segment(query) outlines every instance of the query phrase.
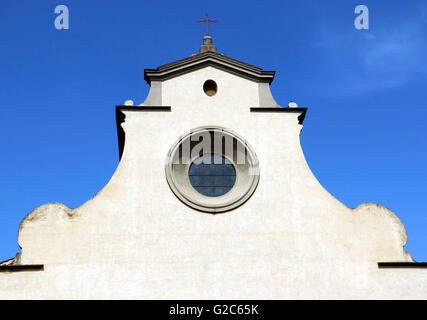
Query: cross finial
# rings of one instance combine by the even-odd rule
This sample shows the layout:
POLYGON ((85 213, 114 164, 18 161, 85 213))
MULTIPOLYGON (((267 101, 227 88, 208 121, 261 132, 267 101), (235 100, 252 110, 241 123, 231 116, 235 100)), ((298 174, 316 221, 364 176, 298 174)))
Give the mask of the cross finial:
POLYGON ((212 23, 216 23, 219 21, 216 19, 209 19, 208 14, 208 12, 206 12, 205 15, 205 19, 200 20, 202 19, 197 20, 197 22, 202 22, 206 23, 206 35, 209 35, 209 23, 214 22, 212 23))

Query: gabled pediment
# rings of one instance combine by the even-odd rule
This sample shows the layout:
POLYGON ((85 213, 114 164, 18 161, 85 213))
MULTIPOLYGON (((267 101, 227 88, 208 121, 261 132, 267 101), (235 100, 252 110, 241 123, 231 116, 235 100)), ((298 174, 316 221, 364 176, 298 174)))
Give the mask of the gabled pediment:
POLYGON ((161 81, 169 79, 203 68, 210 66, 236 75, 250 80, 262 83, 270 83, 274 80, 275 71, 266 71, 261 68, 255 66, 232 58, 226 55, 213 52, 204 52, 206 53, 194 54, 189 57, 162 65, 155 69, 144 69, 144 78, 150 86, 152 81, 161 81))

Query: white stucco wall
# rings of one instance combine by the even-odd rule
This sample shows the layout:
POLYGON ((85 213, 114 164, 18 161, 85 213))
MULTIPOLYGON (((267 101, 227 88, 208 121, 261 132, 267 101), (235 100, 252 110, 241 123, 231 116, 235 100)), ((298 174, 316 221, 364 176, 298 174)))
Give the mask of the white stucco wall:
POLYGON ((126 142, 121 162, 108 184, 93 198, 74 211, 61 204, 46 204, 33 211, 22 221, 18 239, 22 249, 21 264, 45 264, 45 272, 0 273, 0 298, 87 299, 104 298, 175 299, 266 299, 427 298, 427 269, 378 269, 377 262, 413 261, 402 248, 406 242, 406 231, 398 218, 386 208, 375 204, 364 204, 355 209, 349 208, 330 195, 314 177, 304 158, 299 139, 301 129, 295 113, 251 113, 249 108, 259 106, 258 83, 212 68, 211 66, 162 82, 162 105, 173 107, 171 112, 145 112, 125 111, 126 119, 123 125, 126 135, 126 142), (169 187, 165 177, 164 162, 169 149, 179 136, 191 129, 207 125, 223 126, 245 137, 258 155, 261 172, 259 185, 253 196, 243 205, 231 212, 215 215, 195 211, 178 200, 169 187), (202 87, 206 79, 216 80, 219 92, 213 97, 205 96, 202 87))

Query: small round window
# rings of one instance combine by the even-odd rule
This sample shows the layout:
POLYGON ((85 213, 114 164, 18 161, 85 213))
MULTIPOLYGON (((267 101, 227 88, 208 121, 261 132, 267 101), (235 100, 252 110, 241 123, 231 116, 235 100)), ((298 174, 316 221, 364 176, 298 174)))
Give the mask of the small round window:
POLYGON ((203 89, 206 95, 210 96, 214 96, 217 92, 217 85, 215 81, 211 80, 206 80, 203 86, 203 89))
POLYGON ((191 185, 201 194, 210 197, 219 197, 229 192, 234 185, 236 180, 236 171, 232 163, 228 159, 223 156, 215 154, 206 154, 193 161, 189 168, 189 177, 191 185))

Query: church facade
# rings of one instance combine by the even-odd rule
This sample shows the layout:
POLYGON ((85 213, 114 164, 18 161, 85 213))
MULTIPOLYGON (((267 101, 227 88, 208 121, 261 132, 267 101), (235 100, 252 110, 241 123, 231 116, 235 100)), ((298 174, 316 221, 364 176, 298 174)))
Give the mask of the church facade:
POLYGON ((37 208, 24 218, 19 228, 18 241, 22 251, 15 257, 0 264, 0 299, 427 299, 427 270, 424 264, 415 262, 403 248, 407 240, 406 230, 397 216, 384 206, 367 202, 353 209, 341 203, 325 190, 310 170, 300 145, 300 136, 307 109, 291 102, 285 108, 276 102, 270 90, 275 73, 218 53, 211 37, 207 34, 198 54, 145 71, 145 79, 150 86, 150 91, 145 101, 137 106, 130 100, 116 108, 120 163, 111 179, 97 195, 79 207, 72 209, 60 203, 48 203, 37 208))

